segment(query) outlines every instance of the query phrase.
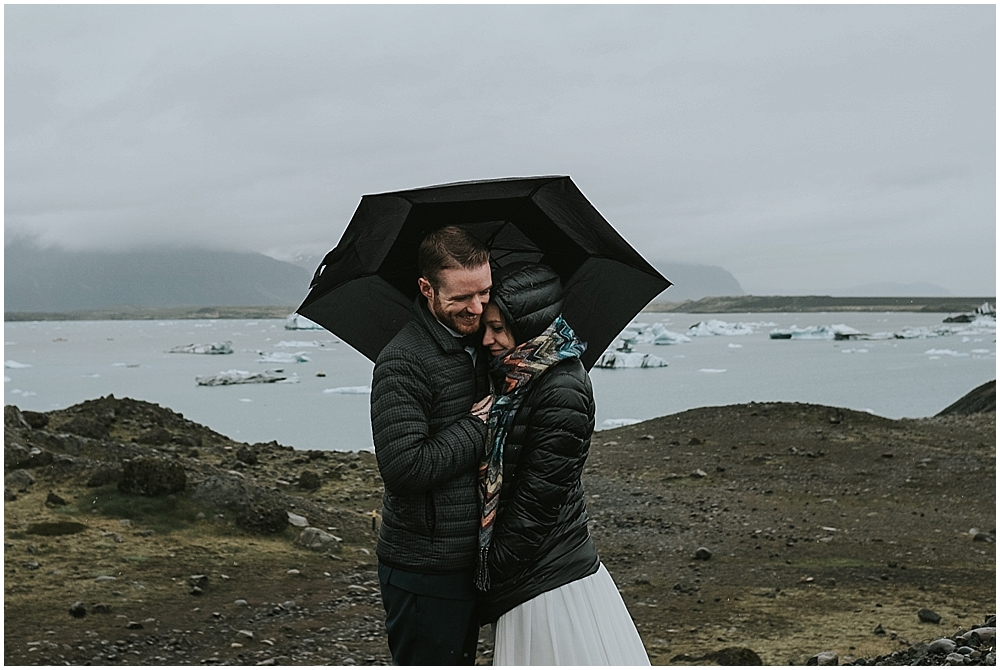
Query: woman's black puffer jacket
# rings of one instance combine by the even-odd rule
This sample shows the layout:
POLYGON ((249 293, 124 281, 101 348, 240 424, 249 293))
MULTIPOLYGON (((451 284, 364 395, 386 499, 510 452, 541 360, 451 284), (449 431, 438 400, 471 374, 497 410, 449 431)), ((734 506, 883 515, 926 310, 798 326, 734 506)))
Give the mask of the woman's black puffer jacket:
MULTIPOLYGON (((514 419, 505 444, 503 482, 489 555, 490 588, 481 596, 481 622, 494 622, 499 616, 538 595, 597 572, 600 561, 587 527, 587 516, 581 478, 594 427, 595 403, 589 376, 578 357, 559 362, 535 379, 514 419)), ((547 280, 548 267, 534 265, 494 282, 493 299, 500 304, 506 320, 517 321, 522 314, 537 315, 541 303, 561 305, 562 291, 560 283, 547 280), (533 292, 536 298, 526 302, 523 297, 533 292), (546 290, 538 291, 540 283, 548 283, 546 290)), ((513 328, 518 344, 541 333, 554 316, 545 323, 524 329, 513 328)))

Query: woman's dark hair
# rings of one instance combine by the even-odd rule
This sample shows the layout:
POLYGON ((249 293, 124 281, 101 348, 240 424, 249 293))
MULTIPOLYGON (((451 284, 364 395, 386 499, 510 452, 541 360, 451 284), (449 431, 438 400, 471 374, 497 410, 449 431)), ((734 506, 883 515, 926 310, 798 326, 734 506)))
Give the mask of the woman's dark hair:
POLYGON ((418 271, 436 289, 439 285, 440 272, 445 269, 463 268, 468 269, 475 269, 489 263, 489 249, 481 242, 465 230, 457 226, 446 226, 427 235, 421 243, 418 252, 418 271))
POLYGON ((490 301, 496 304, 517 345, 541 334, 563 310, 563 287, 559 276, 548 266, 531 263, 515 263, 494 272, 490 301))

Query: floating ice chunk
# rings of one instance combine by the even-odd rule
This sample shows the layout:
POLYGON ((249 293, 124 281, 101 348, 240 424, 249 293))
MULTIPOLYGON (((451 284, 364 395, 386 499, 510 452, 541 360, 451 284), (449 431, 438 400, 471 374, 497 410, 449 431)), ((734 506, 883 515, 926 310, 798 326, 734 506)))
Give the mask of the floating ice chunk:
POLYGON ((203 386, 214 386, 257 383, 275 383, 289 380, 288 376, 277 371, 251 372, 232 369, 213 375, 197 376, 196 380, 197 384, 203 386))
POLYGON ((868 349, 861 348, 855 349, 848 348, 840 351, 845 354, 850 354, 857 353, 864 354, 868 353, 868 349))
POLYGON ((274 347, 291 348, 316 348, 325 346, 325 343, 318 341, 287 341, 283 340, 275 344, 274 347))
POLYGON ((601 429, 612 429, 635 424, 640 423, 641 419, 625 418, 615 418, 604 420, 601 425, 601 429))
POLYGON ((743 345, 738 344, 734 343, 729 343, 728 346, 728 348, 736 349, 737 348, 742 348, 743 345))
POLYGON ((925 355, 938 356, 944 356, 944 355, 956 357, 966 357, 970 355, 966 353, 961 353, 953 350, 947 349, 931 349, 924 351, 925 355))
POLYGON ((278 352, 268 353, 260 352, 261 357, 257 359, 257 363, 296 363, 309 362, 311 359, 303 352, 292 353, 282 352, 278 352))
POLYGON ((634 330, 630 328, 627 328, 619 334, 618 339, 622 341, 628 343, 633 344, 639 341, 640 335, 639 330, 634 330))
POLYGON ((30 368, 34 366, 31 364, 21 363, 14 360, 5 360, 4 367, 10 369, 19 369, 30 368))
POLYGON ((652 336, 651 340, 654 345, 669 345, 681 343, 690 342, 691 338, 685 335, 671 331, 661 324, 657 323, 652 326, 652 336))
POLYGON ((689 328, 688 334, 695 337, 710 336, 726 336, 749 335, 753 334, 753 329, 750 324, 738 323, 731 323, 716 319, 710 319, 712 320, 700 322, 689 328))
POLYGON ((84 378, 92 378, 94 379, 99 378, 102 376, 98 373, 92 373, 88 374, 80 375, 84 378))
POLYGON ((226 341, 224 342, 215 342, 204 344, 189 344, 176 346, 170 349, 167 353, 178 353, 201 354, 216 355, 233 354, 232 341, 226 341))
POLYGON ((634 368, 645 368, 666 367, 668 363, 656 355, 633 352, 605 351, 598 359, 594 367, 611 369, 634 368))
POLYGON ((362 395, 371 393, 371 386, 347 386, 345 387, 340 387, 324 389, 323 393, 332 394, 345 394, 362 395))
POLYGON ((293 313, 286 318, 284 328, 287 330, 323 330, 324 327, 297 313, 293 313))
POLYGON ((706 368, 702 368, 698 372, 715 374, 724 373, 728 370, 725 369, 718 369, 706 368))
POLYGON ((10 377, 5 375, 4 378, 4 383, 7 383, 11 381, 11 379, 10 377))
POLYGON ((253 400, 249 398, 240 398, 239 401, 242 402, 248 403, 253 402, 253 400))

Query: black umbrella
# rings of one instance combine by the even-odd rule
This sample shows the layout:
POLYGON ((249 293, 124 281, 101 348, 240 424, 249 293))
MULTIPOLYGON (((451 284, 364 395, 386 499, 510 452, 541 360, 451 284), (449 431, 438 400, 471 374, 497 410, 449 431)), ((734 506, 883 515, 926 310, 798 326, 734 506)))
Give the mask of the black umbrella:
POLYGON ((566 175, 463 182, 364 196, 337 247, 328 253, 314 275, 309 293, 297 312, 318 323, 373 360, 409 319, 418 290, 417 250, 422 239, 433 230, 448 225, 461 225, 489 246, 493 268, 524 260, 547 264, 559 274, 565 286, 564 317, 588 346, 582 360, 588 369, 626 325, 650 300, 671 285, 613 229, 566 175))

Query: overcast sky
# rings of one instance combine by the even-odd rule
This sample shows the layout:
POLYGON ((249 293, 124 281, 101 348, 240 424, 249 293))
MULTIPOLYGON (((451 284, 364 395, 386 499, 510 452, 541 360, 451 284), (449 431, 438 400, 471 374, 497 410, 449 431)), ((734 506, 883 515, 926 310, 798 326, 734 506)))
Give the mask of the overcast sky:
POLYGON ((469 179, 567 173, 609 221, 649 260, 715 264, 730 270, 749 294, 802 294, 873 282, 932 282, 960 296, 996 294, 996 22, 994 5, 701 6, 697 5, 321 6, 96 6, 6 5, 5 15, 5 241, 26 236, 72 249, 184 244, 266 253, 279 258, 324 253, 335 245, 363 194, 469 179))

